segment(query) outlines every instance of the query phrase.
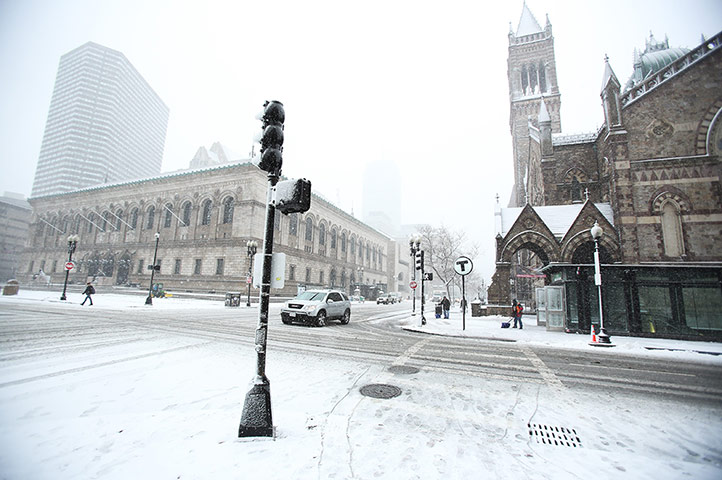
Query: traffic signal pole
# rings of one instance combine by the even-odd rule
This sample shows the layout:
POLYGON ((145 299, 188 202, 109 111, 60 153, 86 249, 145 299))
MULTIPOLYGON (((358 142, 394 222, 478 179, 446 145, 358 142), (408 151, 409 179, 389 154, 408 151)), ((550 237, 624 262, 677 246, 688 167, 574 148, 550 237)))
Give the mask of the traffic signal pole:
POLYGON ((269 172, 268 179, 268 194, 266 210, 264 242, 263 243, 263 265, 259 303, 259 317, 255 335, 255 348, 257 353, 256 372, 251 390, 246 394, 238 436, 242 437, 265 436, 269 437, 273 436, 273 427, 270 392, 270 383, 266 375, 266 355, 269 305, 272 267, 272 254, 274 233, 275 207, 271 200, 272 189, 277 184, 279 176, 269 172))

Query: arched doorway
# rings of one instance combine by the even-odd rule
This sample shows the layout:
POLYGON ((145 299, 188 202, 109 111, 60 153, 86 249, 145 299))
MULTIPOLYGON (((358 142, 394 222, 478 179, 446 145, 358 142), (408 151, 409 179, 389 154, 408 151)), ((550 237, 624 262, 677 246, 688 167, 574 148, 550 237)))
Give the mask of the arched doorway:
POLYGON ((118 262, 116 282, 117 285, 124 285, 128 283, 131 261, 130 255, 126 253, 127 254, 122 255, 118 262))

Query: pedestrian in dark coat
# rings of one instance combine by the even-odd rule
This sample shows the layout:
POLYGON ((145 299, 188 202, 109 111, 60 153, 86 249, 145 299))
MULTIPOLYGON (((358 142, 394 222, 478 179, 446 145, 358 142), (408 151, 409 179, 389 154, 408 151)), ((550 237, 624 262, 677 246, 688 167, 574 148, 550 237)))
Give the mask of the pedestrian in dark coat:
POLYGON ((443 314, 445 319, 449 319, 450 301, 446 296, 444 296, 441 302, 443 314))
POLYGON ((81 305, 84 305, 86 301, 90 300, 90 306, 94 305, 92 300, 91 295, 95 294, 95 290, 91 283, 92 282, 88 282, 85 289, 82 293, 86 296, 81 305))
POLYGON ((514 321, 513 328, 517 328, 517 322, 519 329, 523 329, 522 318, 523 306, 514 299, 512 306, 512 314, 514 321))

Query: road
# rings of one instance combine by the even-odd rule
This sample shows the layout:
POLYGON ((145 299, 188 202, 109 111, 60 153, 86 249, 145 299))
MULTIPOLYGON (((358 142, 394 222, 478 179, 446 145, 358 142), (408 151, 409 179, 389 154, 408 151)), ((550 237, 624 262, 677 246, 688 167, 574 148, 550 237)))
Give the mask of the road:
MULTIPOLYGON (((532 346, 510 342, 436 336, 404 331, 397 324, 408 316, 409 302, 398 305, 377 305, 370 303, 354 305, 351 323, 345 326, 335 322, 323 328, 281 324, 278 312, 279 305, 272 304, 268 343, 269 356, 276 350, 309 354, 327 358, 339 357, 381 365, 409 366, 429 371, 517 382, 542 384, 572 392, 616 392, 641 398, 665 398, 692 404, 722 407, 722 379, 718 366, 701 363, 651 360, 640 357, 532 346)), ((0 365, 9 366, 61 357, 68 353, 91 356, 95 349, 141 341, 151 338, 177 336, 252 345, 257 319, 256 309, 232 308, 181 311, 143 308, 115 310, 103 308, 101 321, 98 316, 99 309, 69 310, 61 303, 38 302, 30 304, 6 304, 0 312, 0 365)), ((0 379, 0 387, 34 381, 33 369, 10 369, 11 373, 0 379)), ((57 364, 52 373, 43 372, 42 377, 60 375, 82 368, 105 366, 109 360, 99 358, 82 366, 57 364)))

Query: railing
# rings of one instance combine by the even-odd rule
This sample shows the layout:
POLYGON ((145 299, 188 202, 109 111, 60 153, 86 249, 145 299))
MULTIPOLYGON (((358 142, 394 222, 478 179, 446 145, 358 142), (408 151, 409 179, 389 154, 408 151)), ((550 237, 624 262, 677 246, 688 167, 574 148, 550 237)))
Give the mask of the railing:
POLYGON ((635 85, 622 95, 621 100, 622 105, 625 106, 635 101, 642 96, 651 91, 666 81, 717 50, 722 44, 722 31, 685 55, 641 82, 635 85))

